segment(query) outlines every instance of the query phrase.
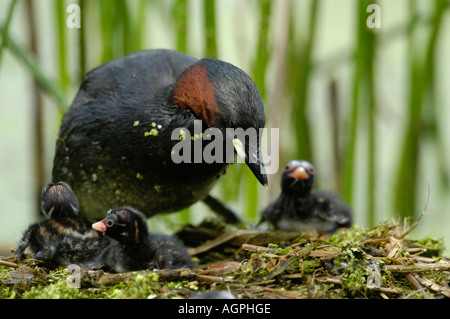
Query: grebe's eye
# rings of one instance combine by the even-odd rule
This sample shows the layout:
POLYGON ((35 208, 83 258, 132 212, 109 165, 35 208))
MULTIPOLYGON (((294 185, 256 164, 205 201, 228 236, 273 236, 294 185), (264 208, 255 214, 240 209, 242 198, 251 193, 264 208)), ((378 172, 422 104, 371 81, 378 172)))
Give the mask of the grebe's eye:
POLYGON ((109 227, 113 226, 114 222, 112 220, 108 219, 105 223, 106 226, 109 227))
POLYGON ((315 173, 315 169, 313 167, 309 167, 311 168, 308 168, 308 173, 312 175, 313 174, 315 173))

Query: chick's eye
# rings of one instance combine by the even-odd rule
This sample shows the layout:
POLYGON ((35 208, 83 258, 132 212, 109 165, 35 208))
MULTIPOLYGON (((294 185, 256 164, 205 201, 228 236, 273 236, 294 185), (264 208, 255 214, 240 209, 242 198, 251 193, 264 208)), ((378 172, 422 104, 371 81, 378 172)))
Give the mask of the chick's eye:
POLYGON ((110 227, 114 224, 112 220, 108 219, 105 223, 106 226, 109 227, 110 227))
POLYGON ((308 168, 308 173, 310 174, 314 174, 315 171, 314 168, 310 167, 312 168, 308 168))

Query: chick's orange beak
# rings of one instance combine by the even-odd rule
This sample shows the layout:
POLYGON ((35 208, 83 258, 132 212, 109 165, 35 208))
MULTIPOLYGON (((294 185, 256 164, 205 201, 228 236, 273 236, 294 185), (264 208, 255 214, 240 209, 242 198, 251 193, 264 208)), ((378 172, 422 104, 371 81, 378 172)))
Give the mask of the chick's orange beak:
POLYGON ((292 178, 296 179, 305 180, 309 178, 309 175, 304 167, 300 166, 293 171, 289 174, 292 178))
POLYGON ((104 222, 102 221, 101 221, 94 223, 92 226, 92 228, 98 231, 102 232, 106 232, 106 226, 104 222))

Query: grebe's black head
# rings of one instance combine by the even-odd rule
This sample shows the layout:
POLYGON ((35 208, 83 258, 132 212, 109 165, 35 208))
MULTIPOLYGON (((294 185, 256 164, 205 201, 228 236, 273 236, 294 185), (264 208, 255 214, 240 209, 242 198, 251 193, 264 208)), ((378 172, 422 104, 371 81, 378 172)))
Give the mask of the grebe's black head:
POLYGON ((139 211, 131 207, 121 207, 109 210, 106 217, 102 220, 92 225, 95 230, 99 231, 123 244, 140 244, 144 242, 148 235, 148 231, 146 221, 146 217, 139 211))
POLYGON ((173 91, 173 100, 178 107, 192 111, 195 115, 207 123, 210 128, 219 128, 224 135, 228 129, 241 129, 245 131, 251 129, 256 138, 248 142, 242 138, 236 138, 235 136, 223 135, 233 139, 233 144, 237 153, 244 161, 262 185, 267 185, 267 178, 260 150, 260 137, 259 130, 265 127, 264 105, 258 90, 252 79, 242 70, 229 63, 211 58, 204 58, 187 68, 179 77, 173 91))
POLYGON ((56 183, 52 183, 48 184, 43 188, 42 193, 42 198, 41 207, 43 212, 45 216, 49 219, 57 218, 61 216, 76 216, 79 211, 79 203, 76 195, 69 185, 64 182, 60 182, 56 183))
POLYGON ((307 196, 311 193, 314 183, 315 170, 312 164, 306 161, 298 160, 293 160, 288 162, 284 169, 281 179, 281 188, 283 193, 288 194, 297 194, 300 196, 307 196))

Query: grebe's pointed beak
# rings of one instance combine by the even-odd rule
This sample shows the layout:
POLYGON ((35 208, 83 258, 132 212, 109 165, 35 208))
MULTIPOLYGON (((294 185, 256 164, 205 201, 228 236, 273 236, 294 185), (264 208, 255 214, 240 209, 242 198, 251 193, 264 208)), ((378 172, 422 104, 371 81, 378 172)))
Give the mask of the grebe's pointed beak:
POLYGON ((105 231, 106 233, 106 228, 107 228, 104 222, 102 221, 101 221, 94 223, 92 226, 92 228, 96 230, 104 233, 105 231))

